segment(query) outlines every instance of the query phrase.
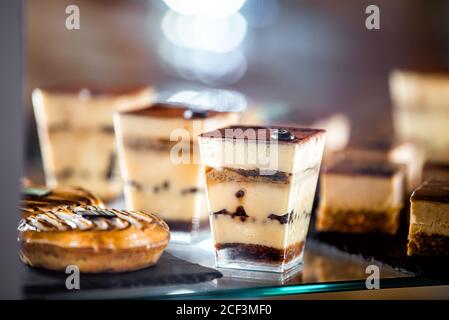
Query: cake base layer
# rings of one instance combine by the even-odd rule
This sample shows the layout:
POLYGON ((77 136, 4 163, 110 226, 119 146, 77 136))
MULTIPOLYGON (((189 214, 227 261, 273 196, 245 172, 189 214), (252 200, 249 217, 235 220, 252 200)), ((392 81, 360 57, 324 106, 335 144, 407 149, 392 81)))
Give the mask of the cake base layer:
POLYGON ((407 248, 407 255, 410 256, 416 255, 427 256, 436 256, 449 255, 449 236, 440 235, 436 234, 430 234, 422 232, 416 232, 409 235, 408 243, 407 248))
POLYGON ((30 266, 52 270, 61 271, 65 271, 68 265, 76 265, 82 273, 124 272, 137 270, 145 268, 155 264, 159 259, 165 247, 163 246, 153 248, 141 247, 113 250, 102 249, 98 250, 91 248, 65 248, 57 246, 45 244, 41 244, 21 243, 21 248, 19 254, 22 261, 30 266))
POLYGON ((215 243, 217 263, 217 267, 243 269, 260 271, 283 272, 298 266, 301 265, 302 261, 304 242, 300 242, 289 246, 284 249, 279 249, 261 245, 238 243, 215 243))
POLYGON ((316 227, 318 231, 330 231, 346 233, 356 233, 377 232, 395 235, 398 229, 400 222, 400 209, 392 209, 387 212, 354 211, 334 211, 326 209, 320 209, 317 216, 316 227))

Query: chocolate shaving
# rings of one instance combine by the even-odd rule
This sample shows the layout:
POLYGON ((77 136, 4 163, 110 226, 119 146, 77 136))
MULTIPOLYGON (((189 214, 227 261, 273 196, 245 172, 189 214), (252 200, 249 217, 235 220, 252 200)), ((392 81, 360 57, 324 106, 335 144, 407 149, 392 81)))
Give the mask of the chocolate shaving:
POLYGON ((76 213, 84 218, 89 219, 102 218, 106 218, 110 219, 118 216, 113 212, 109 210, 103 209, 91 209, 89 210, 75 210, 75 214, 76 213))
POLYGON ((184 195, 192 193, 196 193, 200 191, 199 190, 197 187, 191 187, 193 188, 189 188, 181 190, 181 194, 184 195))

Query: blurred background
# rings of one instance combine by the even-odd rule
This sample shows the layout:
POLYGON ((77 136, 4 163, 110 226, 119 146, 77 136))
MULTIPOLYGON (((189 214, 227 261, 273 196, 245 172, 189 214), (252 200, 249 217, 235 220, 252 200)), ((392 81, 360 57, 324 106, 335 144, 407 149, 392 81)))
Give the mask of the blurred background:
POLYGON ((367 30, 365 26, 366 7, 374 1, 349 0, 345 1, 233 0, 43 0, 27 0, 26 5, 26 22, 27 140, 26 151, 27 167, 40 168, 40 154, 30 96, 31 90, 36 87, 50 85, 116 85, 151 84, 160 92, 187 96, 191 90, 214 89, 230 89, 242 93, 250 105, 266 105, 300 121, 311 116, 318 118, 336 112, 343 112, 351 121, 351 139, 370 134, 381 137, 389 136, 392 131, 390 104, 387 79, 390 71, 396 68, 409 68, 423 70, 449 70, 449 1, 418 1, 409 0, 375 1, 380 9, 380 30, 367 30), (81 30, 65 29, 66 7, 72 3, 80 8, 81 30))

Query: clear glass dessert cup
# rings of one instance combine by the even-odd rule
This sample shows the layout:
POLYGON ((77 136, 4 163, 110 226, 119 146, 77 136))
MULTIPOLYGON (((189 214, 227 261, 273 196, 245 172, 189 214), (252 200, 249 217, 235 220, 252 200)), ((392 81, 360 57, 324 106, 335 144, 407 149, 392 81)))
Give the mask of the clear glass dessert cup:
POLYGON ((216 255, 216 266, 220 268, 231 268, 257 271, 286 272, 302 266, 304 249, 324 146, 325 132, 321 130, 271 127, 240 127, 225 128, 202 134, 199 139, 206 184, 209 214, 216 255), (268 155, 270 164, 258 157, 261 154, 268 155), (246 134, 247 130, 256 131, 256 137, 246 134))
POLYGON ((122 90, 95 90, 83 88, 57 88, 35 89, 32 96, 34 111, 36 119, 45 175, 46 184, 51 187, 62 185, 69 185, 83 187, 97 195, 105 202, 111 201, 121 195, 122 185, 118 172, 118 163, 116 159, 115 142, 112 116, 114 111, 121 109, 136 108, 151 102, 151 89, 146 87, 122 90))

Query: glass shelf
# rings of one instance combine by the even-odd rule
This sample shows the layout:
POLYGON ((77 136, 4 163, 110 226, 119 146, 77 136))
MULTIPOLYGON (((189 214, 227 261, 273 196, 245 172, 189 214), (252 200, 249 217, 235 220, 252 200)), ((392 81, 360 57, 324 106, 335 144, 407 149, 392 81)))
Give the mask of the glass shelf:
MULTIPOLYGON (((308 240, 306 247, 303 268, 288 274, 278 274, 267 272, 244 271, 229 269, 217 269, 223 276, 213 280, 191 284, 176 285, 176 284, 152 286, 135 286, 94 290, 75 290, 49 294, 39 295, 40 298, 75 298, 90 299, 99 298, 103 299, 116 298, 133 299, 137 298, 162 299, 209 299, 232 298, 256 298, 311 293, 316 293, 366 289, 365 283, 367 276, 366 267, 373 264, 379 266, 380 282, 380 288, 393 288, 444 284, 439 281, 428 280, 417 277, 410 273, 398 271, 388 266, 371 261, 366 261, 359 257, 346 254, 314 240, 308 240)), ((176 258, 210 268, 214 268, 214 254, 211 240, 207 239, 195 245, 184 245, 170 244, 167 251, 176 258)), ((114 273, 107 276, 114 277, 114 273)))
MULTIPOLYGON (((212 280, 185 284, 176 283, 160 285, 147 285, 139 283, 140 279, 135 277, 133 273, 128 274, 125 281, 117 280, 118 275, 110 274, 102 275, 103 279, 107 277, 113 285, 105 289, 91 288, 87 290, 60 290, 56 293, 51 291, 29 296, 33 298, 46 298, 117 299, 189 299, 258 298, 300 294, 332 292, 366 289, 365 282, 368 276, 365 269, 370 265, 375 265, 379 268, 380 288, 394 288, 439 285, 447 284, 446 281, 431 280, 420 277, 412 273, 393 268, 383 263, 364 259, 359 255, 353 255, 342 251, 330 245, 314 239, 308 239, 305 246, 304 261, 301 270, 294 270, 286 274, 281 274, 266 272, 245 271, 230 269, 216 269, 223 275, 212 280)), ((203 241, 193 245, 170 243, 166 251, 175 258, 172 263, 191 263, 215 270, 215 262, 212 239, 206 235, 203 241)), ((119 200, 109 207, 124 208, 123 200, 119 200)), ((24 273, 30 273, 28 268, 24 273)))

